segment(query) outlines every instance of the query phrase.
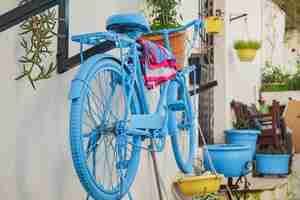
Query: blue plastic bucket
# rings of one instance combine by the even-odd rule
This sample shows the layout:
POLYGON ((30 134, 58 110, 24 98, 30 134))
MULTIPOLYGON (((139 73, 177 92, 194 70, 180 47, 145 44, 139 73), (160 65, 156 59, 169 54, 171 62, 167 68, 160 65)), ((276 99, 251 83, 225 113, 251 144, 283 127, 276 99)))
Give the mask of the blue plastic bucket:
POLYGON ((259 174, 268 175, 287 175, 289 170, 289 161, 290 155, 286 154, 257 154, 256 157, 256 170, 259 174))
POLYGON ((259 130, 247 129, 240 130, 238 129, 231 129, 225 131, 226 137, 226 142, 229 144, 237 144, 246 145, 250 145, 252 153, 252 158, 255 158, 256 146, 258 136, 261 132, 259 130))
POLYGON ((248 174, 250 171, 252 159, 252 151, 249 145, 224 144, 218 144, 216 145, 208 145, 205 147, 203 152, 204 156, 204 166, 206 170, 212 171, 212 168, 209 162, 208 157, 208 151, 210 155, 212 160, 212 162, 214 167, 218 173, 222 174, 226 177, 237 177, 248 174))

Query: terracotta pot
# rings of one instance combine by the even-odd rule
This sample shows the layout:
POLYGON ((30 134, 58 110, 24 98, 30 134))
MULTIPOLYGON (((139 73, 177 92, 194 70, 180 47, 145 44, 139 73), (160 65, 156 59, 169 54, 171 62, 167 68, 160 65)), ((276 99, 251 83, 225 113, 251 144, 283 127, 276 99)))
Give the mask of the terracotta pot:
MULTIPOLYGON (((185 45, 186 33, 184 32, 176 32, 178 33, 173 33, 169 35, 171 50, 172 48, 172 52, 176 58, 176 62, 177 62, 176 68, 177 70, 181 70, 183 68, 185 60, 185 45)), ((162 35, 145 35, 147 36, 143 36, 143 39, 149 40, 156 43, 163 45, 163 39, 162 35)))
POLYGON ((238 49, 237 52, 238 58, 239 56, 240 61, 245 62, 250 62, 254 60, 255 59, 257 50, 255 49, 238 49))

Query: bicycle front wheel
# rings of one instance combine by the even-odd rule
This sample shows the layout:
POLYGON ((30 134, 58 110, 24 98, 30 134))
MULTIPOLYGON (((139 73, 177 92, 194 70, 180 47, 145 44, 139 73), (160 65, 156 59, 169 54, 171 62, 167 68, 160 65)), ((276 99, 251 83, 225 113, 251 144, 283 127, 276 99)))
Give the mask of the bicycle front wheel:
POLYGON ((189 94, 184 79, 178 79, 171 81, 168 93, 169 117, 169 129, 171 136, 172 147, 175 158, 177 165, 182 172, 187 173, 191 173, 193 169, 193 165, 195 153, 195 127, 192 108, 189 94))
POLYGON ((141 137, 137 137, 127 136, 125 131, 120 128, 132 114, 139 113, 139 108, 133 91, 133 98, 127 98, 120 65, 117 61, 108 58, 104 59, 98 55, 86 61, 79 72, 81 79, 76 81, 80 81, 84 83, 76 85, 72 90, 80 91, 80 97, 72 99, 71 106, 70 133, 70 138, 72 157, 75 169, 83 186, 89 195, 96 200, 114 200, 121 199, 128 191, 134 180, 138 167, 140 156, 140 149, 141 137), (80 73, 83 73, 82 77, 80 73))

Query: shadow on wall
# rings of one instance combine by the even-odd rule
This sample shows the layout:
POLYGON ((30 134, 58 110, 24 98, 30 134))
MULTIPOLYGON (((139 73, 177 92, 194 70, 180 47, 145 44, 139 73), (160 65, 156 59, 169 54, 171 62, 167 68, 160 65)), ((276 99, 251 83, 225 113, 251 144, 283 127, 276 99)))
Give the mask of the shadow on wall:
POLYGON ((15 82, 17 89, 18 109, 18 115, 16 120, 16 185, 17 199, 30 200, 40 199, 51 200, 61 200, 72 196, 77 198, 83 195, 81 187, 73 169, 69 150, 68 127, 69 104, 67 96, 69 88, 70 78, 74 76, 72 71, 62 75, 53 77, 52 79, 40 82, 36 91, 34 92, 26 80, 15 82))

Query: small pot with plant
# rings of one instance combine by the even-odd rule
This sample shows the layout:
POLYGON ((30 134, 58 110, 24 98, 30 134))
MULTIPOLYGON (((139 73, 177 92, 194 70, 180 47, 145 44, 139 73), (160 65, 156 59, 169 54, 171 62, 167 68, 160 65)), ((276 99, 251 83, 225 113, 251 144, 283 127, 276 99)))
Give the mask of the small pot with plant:
MULTIPOLYGON (((172 28, 177 28, 181 26, 180 21, 183 19, 181 14, 178 13, 178 9, 181 3, 181 0, 163 0, 165 1, 157 0, 146 0, 147 8, 149 10, 150 24, 153 31, 172 28)), ((178 32, 170 34, 169 36, 171 49, 176 58, 177 64, 177 69, 181 69, 183 67, 185 59, 185 31, 181 31, 183 32, 178 32)), ((143 36, 143 38, 163 45, 164 41, 162 35, 151 34, 143 36)))
POLYGON ((251 116, 250 111, 250 107, 247 105, 243 103, 235 101, 232 101, 230 105, 232 110, 234 111, 235 116, 233 121, 232 122, 233 128, 224 131, 227 144, 246 145, 250 147, 252 155, 252 158, 254 158, 256 150, 256 145, 258 137, 261 133, 261 131, 256 129, 255 126, 253 119, 249 116, 251 116))
POLYGON ((291 170, 290 166, 291 168, 292 157, 291 153, 283 144, 278 147, 275 147, 271 145, 263 146, 258 146, 257 149, 256 159, 255 170, 256 174, 261 175, 288 175, 291 170))
POLYGON ((205 24, 206 32, 209 33, 215 34, 221 32, 223 24, 223 21, 220 16, 209 16, 205 18, 205 24))
POLYGON ((260 130, 252 129, 250 125, 249 126, 249 121, 238 120, 236 121, 238 122, 234 123, 234 127, 233 129, 225 130, 226 142, 229 144, 233 144, 246 145, 250 146, 252 154, 252 158, 254 158, 255 157, 257 140, 259 135, 261 134, 261 131, 260 130))
POLYGON ((254 60, 256 56, 257 50, 261 48, 261 44, 259 41, 253 40, 236 40, 234 44, 234 48, 237 52, 238 58, 239 56, 240 61, 245 62, 250 62, 254 60))

